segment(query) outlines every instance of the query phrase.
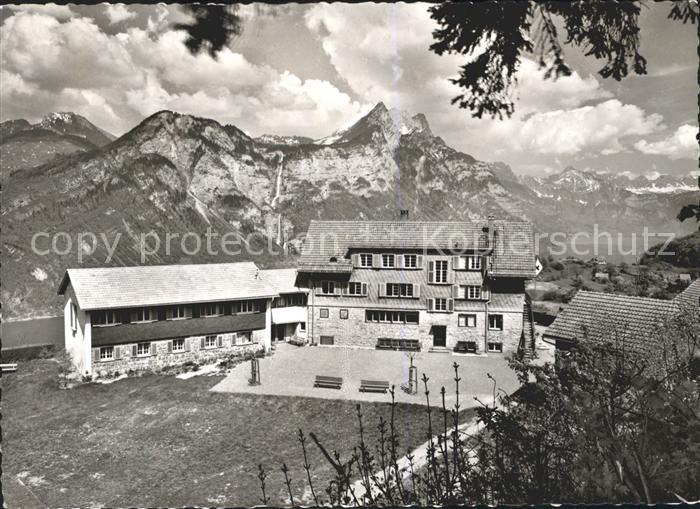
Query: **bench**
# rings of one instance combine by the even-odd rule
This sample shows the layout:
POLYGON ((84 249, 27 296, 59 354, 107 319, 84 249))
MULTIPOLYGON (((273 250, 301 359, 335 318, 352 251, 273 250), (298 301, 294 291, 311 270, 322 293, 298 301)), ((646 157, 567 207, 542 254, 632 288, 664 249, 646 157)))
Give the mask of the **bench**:
POLYGON ((376 348, 379 349, 402 350, 411 351, 420 351, 420 342, 417 340, 407 339, 385 338, 378 338, 376 348))
POLYGON ((2 372, 16 372, 17 370, 17 364, 15 363, 8 363, 4 364, 0 364, 1 373, 2 372))
POLYGON ((321 388, 340 389, 344 380, 340 377, 322 376, 317 375, 315 378, 314 387, 321 388))
POLYGON ((362 392, 369 392, 386 393, 389 389, 389 382, 387 381, 361 380, 359 391, 362 392))
POLYGON ((454 352, 459 353, 476 353, 477 349, 476 342, 472 341, 458 341, 454 348, 454 352))

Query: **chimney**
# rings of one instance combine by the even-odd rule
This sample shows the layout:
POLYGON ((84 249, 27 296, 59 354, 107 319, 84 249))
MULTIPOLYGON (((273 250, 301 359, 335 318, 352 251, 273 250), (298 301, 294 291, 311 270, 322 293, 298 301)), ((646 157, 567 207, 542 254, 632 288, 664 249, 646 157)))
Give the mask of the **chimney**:
POLYGON ((400 212, 399 219, 402 221, 407 221, 409 217, 409 211, 406 209, 401 209, 400 212))

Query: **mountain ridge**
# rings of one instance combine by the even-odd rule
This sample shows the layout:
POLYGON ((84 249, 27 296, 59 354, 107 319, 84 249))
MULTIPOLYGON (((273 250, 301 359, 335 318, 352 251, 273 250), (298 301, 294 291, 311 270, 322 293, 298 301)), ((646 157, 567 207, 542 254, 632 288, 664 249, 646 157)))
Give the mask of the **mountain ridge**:
MULTIPOLYGON (((536 186, 550 185, 557 198, 529 186, 504 163, 487 163, 447 146, 442 138, 432 133, 426 115, 390 110, 381 103, 348 127, 320 140, 272 138, 253 138, 234 125, 224 125, 214 120, 165 110, 154 113, 116 140, 90 150, 76 151, 8 175, 2 207, 3 245, 9 256, 1 268, 5 284, 1 294, 9 317, 26 316, 60 310, 54 287, 67 266, 104 264, 105 248, 97 251, 78 263, 75 252, 65 256, 40 256, 30 250, 32 232, 93 232, 126 239, 110 263, 118 265, 141 263, 137 242, 141 232, 152 232, 162 238, 169 232, 201 232, 211 228, 220 235, 229 234, 244 243, 253 235, 255 244, 296 249, 311 219, 395 219, 399 210, 406 209, 414 220, 471 220, 491 215, 506 219, 532 220, 539 231, 575 231, 597 222, 611 230, 636 231, 649 222, 647 212, 654 209, 653 226, 669 227, 676 203, 665 196, 639 195, 617 188, 600 187, 576 194, 565 188, 567 184, 541 181, 536 186), (41 281, 32 275, 39 268, 47 275, 41 281)), ((169 257, 159 252, 145 263, 183 263, 246 259, 247 253, 235 256, 191 254, 177 248, 169 257)), ((271 254, 255 258, 261 265, 292 263, 289 258, 271 254)), ((579 170, 569 169, 569 177, 581 177, 579 170)))

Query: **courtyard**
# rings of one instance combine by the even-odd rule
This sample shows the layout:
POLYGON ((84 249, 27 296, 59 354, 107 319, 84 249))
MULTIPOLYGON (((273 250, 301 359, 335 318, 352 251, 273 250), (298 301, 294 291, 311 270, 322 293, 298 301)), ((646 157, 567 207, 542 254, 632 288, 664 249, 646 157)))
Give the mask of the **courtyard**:
POLYGON ((460 404, 462 408, 476 405, 474 398, 490 403, 493 399, 494 383, 487 375, 492 376, 496 381, 496 389, 510 393, 516 389, 518 383, 514 373, 508 366, 504 355, 457 355, 447 352, 412 352, 336 347, 300 347, 284 343, 275 346, 274 354, 259 360, 261 385, 250 385, 251 369, 250 362, 241 363, 233 369, 229 375, 212 388, 213 392, 333 399, 385 403, 390 401, 390 394, 359 391, 361 380, 375 380, 386 381, 395 386, 395 399, 400 403, 426 405, 425 388, 422 379, 424 373, 428 378, 428 388, 430 392, 430 404, 436 406, 440 404, 440 391, 443 386, 446 390, 446 405, 451 408, 456 400, 453 362, 459 364, 460 388, 460 404), (316 375, 344 378, 341 389, 313 388, 316 375), (411 355, 413 364, 417 369, 419 383, 417 394, 410 394, 404 389, 408 384, 411 355))

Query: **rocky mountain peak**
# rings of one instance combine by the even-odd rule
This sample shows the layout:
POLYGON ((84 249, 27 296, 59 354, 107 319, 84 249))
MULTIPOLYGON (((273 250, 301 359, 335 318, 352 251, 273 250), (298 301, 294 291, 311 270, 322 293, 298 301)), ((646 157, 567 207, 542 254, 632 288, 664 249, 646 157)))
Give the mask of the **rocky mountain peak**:
POLYGON ((41 121, 31 127, 52 131, 59 134, 77 136, 83 138, 97 146, 103 146, 117 138, 110 133, 96 126, 84 117, 73 112, 52 112, 41 119, 41 121))

